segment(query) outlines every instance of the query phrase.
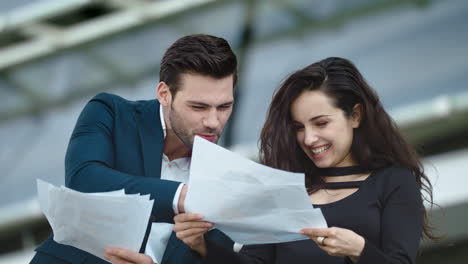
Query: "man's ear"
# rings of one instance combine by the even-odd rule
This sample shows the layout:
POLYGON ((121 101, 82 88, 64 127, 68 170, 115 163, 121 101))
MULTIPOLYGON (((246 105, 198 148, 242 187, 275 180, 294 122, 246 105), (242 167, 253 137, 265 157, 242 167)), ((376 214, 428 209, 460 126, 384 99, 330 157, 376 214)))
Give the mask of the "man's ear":
POLYGON ((157 85, 156 95, 159 102, 162 106, 167 106, 171 105, 172 99, 172 95, 170 91, 169 86, 164 82, 159 82, 158 87, 157 85))
POLYGON ((353 111, 351 117, 352 124, 353 128, 358 128, 360 125, 361 120, 363 113, 363 107, 361 104, 357 104, 353 107, 353 111))

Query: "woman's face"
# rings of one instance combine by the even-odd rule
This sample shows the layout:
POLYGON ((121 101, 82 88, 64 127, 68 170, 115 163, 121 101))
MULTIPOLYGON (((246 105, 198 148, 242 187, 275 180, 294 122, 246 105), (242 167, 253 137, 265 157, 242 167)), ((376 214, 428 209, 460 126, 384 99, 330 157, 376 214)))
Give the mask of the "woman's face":
POLYGON ((353 115, 349 118, 346 117, 344 111, 334 106, 331 99, 323 92, 317 90, 315 91, 304 91, 293 103, 291 107, 291 114, 296 133, 296 139, 302 149, 306 154, 314 163, 319 168, 352 166, 356 164, 350 151, 353 137, 353 128, 358 128, 360 117, 359 107, 355 107, 353 115))

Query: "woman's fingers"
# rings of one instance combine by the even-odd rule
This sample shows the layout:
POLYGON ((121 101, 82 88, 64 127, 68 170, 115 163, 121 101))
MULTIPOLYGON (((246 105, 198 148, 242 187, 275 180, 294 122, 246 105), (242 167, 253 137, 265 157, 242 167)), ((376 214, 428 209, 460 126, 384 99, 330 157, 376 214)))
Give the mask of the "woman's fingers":
POLYGON ((332 227, 333 228, 324 228, 320 229, 316 228, 306 228, 302 229, 299 231, 300 233, 310 237, 335 237, 336 235, 336 229, 332 227))
POLYGON ((307 236, 313 240, 321 249, 325 251, 330 255, 334 256, 338 253, 336 248, 335 248, 337 244, 337 240, 336 238, 339 231, 337 227, 333 227, 329 228, 324 228, 320 229, 316 228, 307 228, 300 230, 300 234, 301 233, 307 236))
POLYGON ((365 245, 365 239, 351 230, 342 228, 334 227, 322 229, 307 228, 300 230, 300 233, 308 236, 323 250, 332 256, 348 256, 354 258, 359 258, 362 252, 365 245))

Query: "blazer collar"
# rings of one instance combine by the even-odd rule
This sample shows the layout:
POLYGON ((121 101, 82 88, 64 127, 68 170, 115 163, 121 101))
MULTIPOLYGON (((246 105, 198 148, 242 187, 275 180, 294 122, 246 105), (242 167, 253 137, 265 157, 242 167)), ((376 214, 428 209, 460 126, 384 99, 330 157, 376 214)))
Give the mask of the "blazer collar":
POLYGON ((155 177, 160 178, 161 163, 164 144, 164 139, 159 112, 160 108, 160 104, 155 100, 148 101, 145 101, 137 110, 136 118, 140 140, 140 144, 142 152, 145 176, 150 177, 155 177))
POLYGON ((173 254, 179 250, 177 250, 180 246, 184 245, 183 241, 182 241, 176 237, 176 233, 174 232, 172 232, 170 238, 169 238, 167 246, 163 255, 163 257, 161 263, 168 263, 168 261, 173 254))
MULTIPOLYGON (((188 251, 193 252, 188 246, 184 244, 182 240, 178 239, 175 232, 172 232, 162 259, 161 264, 176 263, 180 262, 179 256, 183 255, 182 252, 188 251), (173 255, 177 252, 180 254, 173 255)), ((227 249, 231 249, 232 251, 234 245, 234 241, 218 229, 214 229, 209 231, 205 235, 205 239, 213 241, 217 244, 227 249)), ((192 258, 192 262, 195 263, 195 257, 199 254, 193 254, 192 258)))

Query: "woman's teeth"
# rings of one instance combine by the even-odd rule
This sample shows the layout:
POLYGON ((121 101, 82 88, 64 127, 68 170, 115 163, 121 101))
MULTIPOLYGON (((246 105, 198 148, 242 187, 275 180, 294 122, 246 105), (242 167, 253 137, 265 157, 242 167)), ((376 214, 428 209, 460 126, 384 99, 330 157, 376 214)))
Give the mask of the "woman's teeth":
POLYGON ((327 150, 328 148, 329 150, 330 145, 326 146, 324 146, 319 148, 313 149, 312 150, 313 153, 315 154, 319 154, 327 150))

